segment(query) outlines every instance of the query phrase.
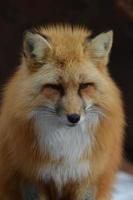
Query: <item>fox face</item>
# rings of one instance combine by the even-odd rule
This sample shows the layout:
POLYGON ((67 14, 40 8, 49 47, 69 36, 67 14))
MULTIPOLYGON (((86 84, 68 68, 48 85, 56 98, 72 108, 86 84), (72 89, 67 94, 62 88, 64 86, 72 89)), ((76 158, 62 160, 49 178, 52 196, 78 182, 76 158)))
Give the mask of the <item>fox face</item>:
POLYGON ((72 29, 71 27, 52 27, 47 29, 42 28, 42 30, 26 33, 24 43, 24 54, 23 63, 24 65, 21 70, 26 71, 27 75, 25 82, 25 89, 25 93, 29 93, 26 90, 30 90, 29 97, 22 97, 26 101, 28 98, 29 102, 23 105, 28 105, 27 111, 33 116, 37 112, 43 114, 45 119, 49 120, 53 119, 63 126, 75 126, 84 122, 93 121, 99 121, 100 118, 104 116, 105 112, 104 105, 105 100, 110 102, 109 95, 111 79, 108 74, 106 67, 108 61, 108 57, 112 43, 112 32, 103 33, 92 39, 88 39, 89 32, 79 28, 72 29))
POLYGON ((98 115, 103 114, 100 108, 101 107, 96 106, 95 100, 94 97, 96 94, 96 86, 94 81, 93 80, 89 80, 87 79, 85 74, 81 72, 82 73, 77 73, 77 71, 74 72, 74 76, 72 78, 71 75, 71 71, 70 73, 70 77, 68 74, 63 77, 63 75, 62 77, 63 71, 61 71, 59 76, 55 77, 52 82, 45 83, 41 90, 40 98, 41 104, 37 105, 37 107, 45 113, 45 115, 49 117, 49 116, 54 117, 63 125, 73 126, 83 122, 84 120, 88 120, 89 116, 90 113, 94 111, 94 114, 96 111, 98 115), (66 76, 69 76, 67 80, 66 81, 66 76), (54 81, 57 80, 56 82, 54 81))

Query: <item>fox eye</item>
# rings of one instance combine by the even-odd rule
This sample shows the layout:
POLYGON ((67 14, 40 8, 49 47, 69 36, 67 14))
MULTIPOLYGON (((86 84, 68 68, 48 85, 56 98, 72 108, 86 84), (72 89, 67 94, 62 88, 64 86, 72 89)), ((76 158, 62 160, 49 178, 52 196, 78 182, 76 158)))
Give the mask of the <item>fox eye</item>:
POLYGON ((64 89, 62 85, 60 84, 48 84, 46 85, 45 86, 45 87, 54 89, 55 90, 59 91, 61 95, 64 95, 64 89))
POLYGON ((94 83, 90 83, 92 82, 88 83, 82 83, 79 85, 79 89, 85 89, 90 86, 94 86, 94 83))

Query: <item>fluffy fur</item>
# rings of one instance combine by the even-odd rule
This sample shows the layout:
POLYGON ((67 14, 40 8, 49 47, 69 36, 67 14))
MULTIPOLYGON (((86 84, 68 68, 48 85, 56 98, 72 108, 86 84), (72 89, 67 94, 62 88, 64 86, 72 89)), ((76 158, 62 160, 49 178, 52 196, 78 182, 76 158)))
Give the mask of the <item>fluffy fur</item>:
POLYGON ((92 39, 90 38, 91 32, 80 27, 62 26, 49 26, 34 30, 25 34, 24 40, 22 62, 14 76, 5 87, 0 117, 0 199, 5 200, 18 200, 22 199, 21 188, 24 181, 32 182, 45 196, 44 199, 79 200, 84 199, 89 190, 96 200, 110 200, 111 196, 111 189, 115 175, 120 163, 122 155, 122 151, 124 120, 123 108, 122 104, 121 95, 119 90, 109 75, 107 67, 110 51, 112 44, 112 32, 103 33, 92 39), (66 115, 75 114, 80 115, 80 119, 76 124, 69 122, 66 115))

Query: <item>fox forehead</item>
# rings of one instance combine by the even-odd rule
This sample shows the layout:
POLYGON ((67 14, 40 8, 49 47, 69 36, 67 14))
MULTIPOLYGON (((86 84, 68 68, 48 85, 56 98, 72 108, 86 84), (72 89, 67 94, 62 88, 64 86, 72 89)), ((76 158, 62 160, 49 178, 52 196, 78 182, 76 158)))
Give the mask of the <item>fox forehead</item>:
POLYGON ((84 59, 85 59, 85 45, 84 47, 85 39, 92 34, 90 32, 84 28, 76 27, 73 28, 69 26, 62 27, 64 26, 57 26, 55 27, 50 27, 44 28, 44 27, 40 29, 40 33, 47 36, 49 39, 50 37, 50 43, 53 49, 54 50, 52 55, 57 62, 60 63, 60 66, 64 66, 64 64, 72 62, 78 62, 84 59))
POLYGON ((58 65, 59 64, 53 65, 55 64, 51 65, 49 63, 46 67, 44 64, 44 67, 40 69, 40 72, 38 72, 39 77, 44 80, 47 82, 45 83, 61 84, 70 85, 70 82, 73 86, 80 83, 84 83, 94 81, 99 73, 97 69, 93 66, 93 64, 89 62, 88 63, 82 62, 84 63, 73 63, 65 65, 63 68, 58 65))

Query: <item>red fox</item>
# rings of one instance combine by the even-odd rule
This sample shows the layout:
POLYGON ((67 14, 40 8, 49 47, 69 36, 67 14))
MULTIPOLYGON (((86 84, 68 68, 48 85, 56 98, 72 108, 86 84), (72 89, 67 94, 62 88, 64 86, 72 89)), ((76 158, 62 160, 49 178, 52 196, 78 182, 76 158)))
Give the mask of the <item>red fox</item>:
POLYGON ((121 94, 119 90, 110 76, 107 68, 113 37, 112 31, 100 34, 92 39, 90 31, 80 27, 72 27, 68 25, 56 25, 44 27, 27 32, 24 37, 22 59, 17 71, 5 87, 4 91, 0 117, 0 199, 5 200, 19 200, 23 199, 21 192, 21 183, 25 180, 30 181, 38 187, 46 200, 83 200, 87 199, 87 195, 91 195, 91 199, 100 200, 111 200, 111 190, 115 175, 120 163, 122 155, 122 148, 125 122, 121 94))

